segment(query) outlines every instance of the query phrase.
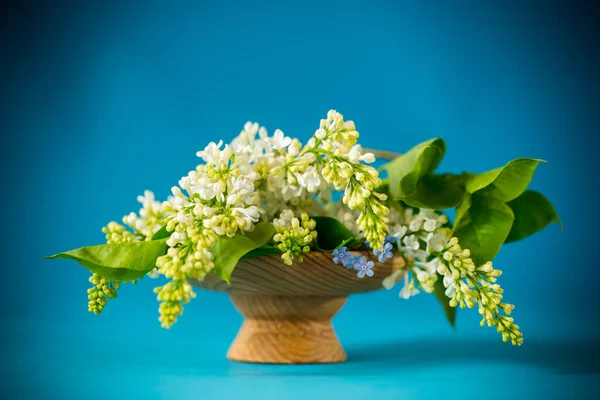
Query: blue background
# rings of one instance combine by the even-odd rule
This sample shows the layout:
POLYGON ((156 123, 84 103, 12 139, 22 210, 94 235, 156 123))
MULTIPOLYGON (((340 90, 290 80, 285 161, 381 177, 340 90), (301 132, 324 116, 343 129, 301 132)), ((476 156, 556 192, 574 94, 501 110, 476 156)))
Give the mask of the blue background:
POLYGON ((3 285, 1 290, 2 392, 10 398, 111 399, 345 398, 402 399, 425 398, 592 398, 600 392, 597 237, 598 221, 596 196, 600 119, 598 36, 599 12, 583 3, 519 2, 310 2, 251 2, 140 3, 86 2, 2 6, 1 112, 3 188, 3 285), (426 139, 441 136, 447 140, 448 152, 439 171, 485 171, 517 157, 538 157, 549 161, 540 166, 531 187, 548 195, 564 222, 564 232, 556 224, 525 241, 505 246, 494 263, 505 272, 501 280, 507 300, 518 305, 514 314, 526 337, 523 348, 506 346, 492 329, 480 328, 476 310, 459 311, 457 330, 449 328, 435 299, 424 294, 403 302, 394 290, 351 298, 334 323, 350 358, 347 364, 323 366, 256 366, 229 362, 224 355, 242 320, 224 295, 200 292, 171 331, 160 329, 152 279, 126 286, 100 317, 86 312, 87 271, 71 261, 43 261, 40 256, 103 241, 102 225, 138 208, 135 196, 150 188, 163 200, 172 185, 198 162, 194 153, 212 140, 231 139, 248 119, 306 141, 331 107, 357 122, 363 145, 401 152, 426 139))

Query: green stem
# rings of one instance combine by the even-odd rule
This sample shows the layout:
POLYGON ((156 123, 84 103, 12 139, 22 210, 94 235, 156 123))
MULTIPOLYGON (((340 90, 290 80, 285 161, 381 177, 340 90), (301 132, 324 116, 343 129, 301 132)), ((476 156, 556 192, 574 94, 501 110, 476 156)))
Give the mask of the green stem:
POLYGON ((378 158, 386 160, 392 160, 402 155, 403 154, 384 150, 371 149, 365 148, 363 149, 364 153, 369 152, 374 154, 376 158, 378 158))

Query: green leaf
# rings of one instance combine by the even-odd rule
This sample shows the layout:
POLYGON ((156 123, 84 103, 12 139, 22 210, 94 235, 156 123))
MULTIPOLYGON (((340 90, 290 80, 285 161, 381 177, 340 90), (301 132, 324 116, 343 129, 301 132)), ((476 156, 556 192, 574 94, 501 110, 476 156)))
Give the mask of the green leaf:
POLYGON ((443 284, 443 276, 437 273, 438 278, 434 285, 434 294, 437 299, 445 312, 446 318, 452 327, 455 327, 456 315, 457 307, 451 307, 449 303, 450 299, 446 296, 445 291, 446 289, 443 284))
POLYGON ((343 243, 350 248, 354 247, 360 244, 362 241, 342 223, 335 218, 320 216, 310 217, 315 220, 316 224, 315 230, 317 231, 317 241, 316 245, 319 250, 326 251, 331 251, 335 249, 343 243))
POLYGON ((506 240, 507 243, 517 241, 525 238, 543 229, 552 223, 557 222, 562 230, 562 223, 550 201, 540 193, 532 190, 527 190, 517 198, 507 203, 512 210, 515 216, 515 220, 510 232, 506 240))
POLYGON ((245 233, 245 235, 237 234, 232 237, 220 237, 211 249, 215 257, 214 262, 215 266, 212 272, 228 283, 232 273, 239 260, 248 253, 263 246, 273 237, 275 230, 271 222, 260 222, 255 227, 254 231, 245 233))
POLYGON ((453 231, 453 235, 457 237, 462 248, 468 248, 471 252, 471 258, 478 264, 491 261, 498 252, 506 239, 511 229, 514 219, 514 214, 510 207, 504 203, 488 197, 474 196, 467 195, 457 208, 453 231))
POLYGON ((389 163, 383 165, 380 169, 387 171, 389 188, 390 194, 396 198, 401 199, 413 196, 417 191, 421 178, 432 173, 439 164, 445 152, 445 142, 439 138, 424 142, 414 147, 406 153, 396 158, 389 163))
POLYGON ((454 207, 460 202, 464 194, 464 177, 452 174, 434 175, 433 172, 440 162, 445 152, 445 142, 441 139, 433 139, 418 145, 405 154, 398 157, 380 168, 387 171, 388 177, 385 183, 387 189, 395 200, 400 200, 413 207, 433 209, 446 209, 454 207))
POLYGON ((171 232, 167 231, 166 226, 164 226, 156 232, 152 237, 152 240, 158 240, 167 238, 167 239, 171 236, 171 232))
POLYGON ((279 248, 269 245, 263 245, 251 251, 250 251, 242 256, 241 258, 243 259, 247 258, 251 258, 268 255, 277 254, 281 254, 282 252, 279 248))
POLYGON ((166 253, 166 243, 167 239, 153 241, 135 242, 112 244, 107 244, 84 247, 50 256, 45 258, 52 259, 66 258, 74 260, 92 272, 112 281, 129 281, 142 277, 156 266, 156 259, 166 253))
POLYGON ((410 196, 397 199, 402 200, 408 205, 414 207, 440 210, 452 208, 459 204, 465 194, 465 190, 463 184, 464 179, 460 176, 451 174, 445 174, 441 175, 431 175, 422 177, 415 192, 410 196))
POLYGON ((466 181, 466 190, 472 194, 476 193, 481 196, 485 195, 502 202, 508 202, 518 197, 525 191, 531 180, 538 164, 545 161, 537 159, 523 158, 512 160, 503 167, 472 176, 466 181))

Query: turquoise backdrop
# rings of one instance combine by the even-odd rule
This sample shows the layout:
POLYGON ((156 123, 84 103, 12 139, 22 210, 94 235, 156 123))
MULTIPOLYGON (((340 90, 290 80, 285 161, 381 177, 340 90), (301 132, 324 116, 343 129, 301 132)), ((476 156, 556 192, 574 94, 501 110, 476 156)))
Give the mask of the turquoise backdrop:
POLYGON ((600 97, 597 7, 585 2, 402 1, 202 2, 107 2, 18 3, 2 6, 1 101, 2 222, 3 264, 0 321, 2 398, 77 399, 413 399, 600 398, 600 356, 597 187, 600 97), (460 310, 456 331, 447 326, 441 309, 432 296, 421 295, 404 302, 394 290, 351 298, 334 323, 350 358, 347 364, 323 366, 262 366, 231 363, 224 355, 242 320, 224 295, 200 292, 171 331, 160 329, 152 279, 126 286, 100 317, 86 312, 87 271, 72 261, 42 261, 41 256, 104 241, 101 226, 138 208, 135 196, 150 188, 163 200, 177 180, 196 165, 195 152, 214 140, 230 140, 249 119, 305 141, 332 107, 356 122, 364 146, 401 152, 433 136, 446 138, 448 151, 439 171, 486 171, 517 157, 536 157, 549 161, 539 167, 531 187, 548 195, 564 222, 563 232, 556 224, 526 241, 505 246, 496 260, 507 300, 517 305, 514 315, 526 337, 521 349, 505 345, 492 329, 480 328, 476 310, 460 310))

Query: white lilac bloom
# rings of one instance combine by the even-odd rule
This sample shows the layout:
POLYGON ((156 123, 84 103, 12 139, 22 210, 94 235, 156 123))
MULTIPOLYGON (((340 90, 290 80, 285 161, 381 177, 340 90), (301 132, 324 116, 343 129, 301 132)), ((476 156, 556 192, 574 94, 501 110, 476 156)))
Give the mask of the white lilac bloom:
POLYGON ((290 137, 286 137, 282 131, 278 129, 274 132, 275 133, 273 137, 269 139, 269 141, 274 150, 281 150, 285 149, 292 144, 292 140, 290 137))
POLYGON ((430 275, 435 274, 437 271, 439 264, 439 260, 436 256, 434 258, 427 262, 416 262, 415 264, 419 267, 425 271, 430 275))
POLYGON ((204 150, 196 152, 196 155, 201 158, 205 163, 220 164, 221 153, 220 148, 223 144, 222 140, 217 143, 212 142, 207 145, 204 150))
POLYGON ((305 187, 310 193, 316 193, 322 187, 322 183, 325 183, 321 179, 320 175, 317 169, 311 166, 307 168, 306 172, 298 176, 298 180, 301 186, 305 187))
POLYGON ((395 271, 390 275, 384 279, 382 283, 383 287, 387 290, 390 290, 395 286, 400 275, 405 272, 403 269, 399 269, 395 271))
POLYGON ((437 233, 429 232, 426 239, 427 246, 426 251, 431 253, 432 252, 436 253, 442 251, 446 245, 447 239, 443 234, 437 233))
POLYGON ((390 229, 390 233, 389 238, 394 238, 394 240, 386 240, 392 243, 400 243, 399 241, 402 239, 407 232, 409 228, 405 225, 402 225, 398 224, 393 226, 393 229, 390 229))
POLYGON ((399 294, 399 298, 400 297, 404 299, 408 299, 413 296, 419 294, 420 292, 415 286, 414 284, 414 280, 409 278, 408 274, 405 274, 404 279, 404 285, 399 294))
POLYGON ((409 236, 405 236, 402 241, 406 250, 410 253, 415 251, 419 249, 420 245, 417 237, 414 234, 409 236))
POLYGON ((451 298, 453 297, 456 290, 455 282, 451 274, 444 276, 443 281, 444 287, 446 288, 445 293, 447 297, 451 298))
POLYGON ((423 224, 423 219, 419 218, 414 218, 409 224, 409 230, 412 232, 418 232, 421 228, 423 224))
POLYGON ((148 190, 146 190, 143 195, 137 197, 138 202, 142 204, 142 206, 139 211, 139 215, 133 212, 123 217, 122 222, 133 230, 134 235, 141 236, 141 240, 151 240, 153 235, 165 225, 164 220, 168 213, 163 212, 161 203, 155 199, 154 193, 148 190))
MULTIPOLYGON (((213 244, 223 236, 232 237, 252 230, 259 221, 272 221, 277 232, 274 238, 283 252, 282 259, 289 264, 302 253, 309 250, 316 235, 314 222, 307 215, 314 215, 315 206, 323 209, 331 199, 334 191, 343 192, 338 213, 346 225, 357 235, 372 243, 373 247, 382 251, 379 258, 386 260, 391 254, 391 248, 385 240, 388 232, 399 240, 404 234, 400 229, 388 229, 386 195, 375 191, 382 183, 377 170, 369 165, 375 161, 374 154, 364 151, 357 141, 359 134, 353 121, 345 121, 341 114, 331 109, 321 121, 315 133, 304 145, 296 139, 288 137, 279 129, 270 136, 265 128, 256 122, 247 122, 229 145, 222 141, 212 142, 196 153, 202 162, 180 180, 172 190, 173 195, 161 205, 147 192, 141 200, 144 206, 139 216, 133 215, 126 216, 126 221, 136 232, 127 234, 114 224, 106 234, 115 240, 138 240, 137 236, 149 238, 164 225, 169 233, 167 253, 157 260, 157 272, 171 281, 155 290, 160 302, 160 320, 164 327, 170 327, 183 311, 183 305, 196 295, 186 280, 195 279, 201 280, 214 269, 214 256, 211 251, 213 244)), ((358 262, 360 276, 373 274, 371 261, 358 262)))
MULTIPOLYGON (((456 237, 452 239, 447 216, 434 210, 413 208, 398 202, 387 202, 387 196, 377 190, 382 183, 378 170, 369 165, 375 161, 375 154, 365 151, 357 142, 359 134, 353 121, 346 121, 336 110, 330 110, 320 122, 313 136, 303 145, 299 140, 288 137, 278 128, 271 137, 265 128, 250 120, 228 145, 222 141, 210 143, 196 154, 203 162, 179 180, 168 200, 160 204, 149 190, 137 199, 143 205, 138 213, 133 212, 123 217, 123 226, 113 221, 103 228, 108 243, 120 243, 150 240, 164 227, 169 234, 166 254, 158 258, 156 266, 148 275, 162 275, 171 281, 155 290, 160 303, 160 321, 164 327, 169 328, 183 312, 183 305, 196 295, 187 279, 201 280, 215 268, 214 244, 222 237, 232 237, 253 231, 258 221, 272 221, 276 232, 272 239, 282 252, 283 262, 291 265, 295 260, 302 261, 302 254, 314 248, 316 222, 308 215, 333 215, 358 237, 369 243, 381 263, 394 256, 393 244, 406 261, 406 266, 383 279, 383 286, 390 290, 404 273, 404 286, 398 295, 406 299, 421 291, 432 292, 439 274, 452 307, 477 307, 482 317, 481 323, 496 327, 504 339, 521 345, 522 337, 510 314, 515 306, 502 302, 502 290, 495 280, 502 272, 493 268, 491 261, 477 266, 471 258, 469 250, 461 248, 456 237), (341 192, 341 200, 331 207, 333 191, 341 192)), ((88 291, 90 312, 100 312, 109 298, 115 297, 118 286, 93 274, 91 281, 94 286, 88 291)), ((356 271, 359 277, 374 276, 374 263, 363 256, 354 256, 343 247, 333 252, 333 261, 356 271)))

